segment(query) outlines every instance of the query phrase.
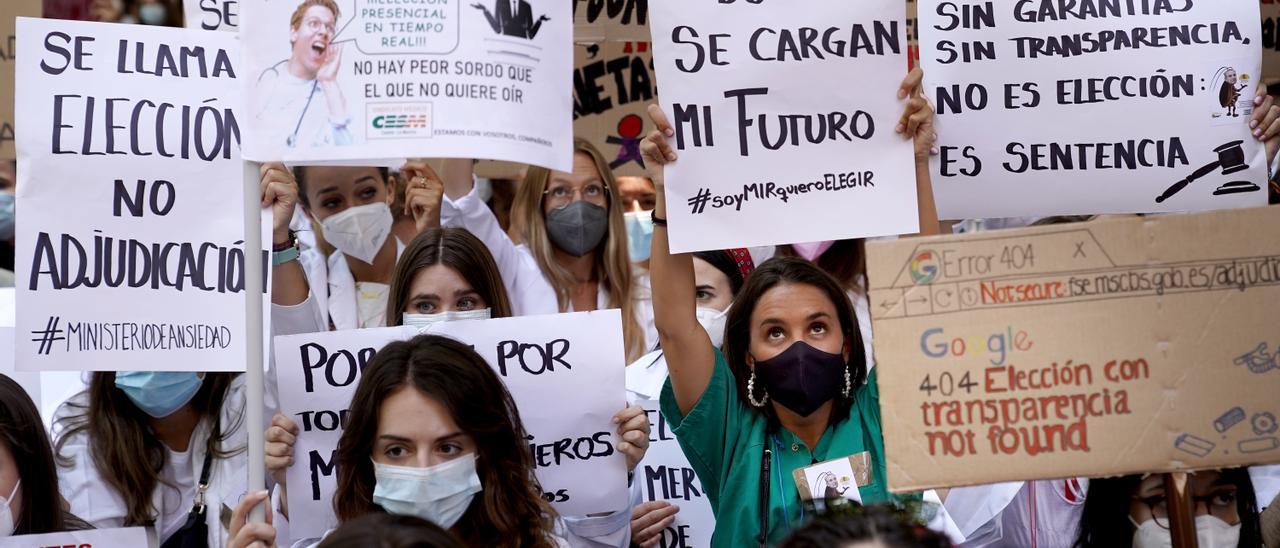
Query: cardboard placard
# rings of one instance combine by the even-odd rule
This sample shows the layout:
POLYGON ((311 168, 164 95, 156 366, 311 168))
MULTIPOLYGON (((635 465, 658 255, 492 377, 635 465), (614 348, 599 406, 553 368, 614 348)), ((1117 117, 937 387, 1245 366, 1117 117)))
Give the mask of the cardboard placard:
POLYGON ((896 96, 907 67, 905 7, 901 0, 876 0, 852 3, 841 0, 811 0, 801 9, 784 1, 654 0, 651 5, 654 64, 661 86, 661 103, 676 133, 671 139, 680 159, 666 167, 666 198, 669 205, 671 250, 676 253, 917 232, 918 228, 913 143, 893 130, 906 104, 896 96))
POLYGON ((5 39, 0 45, 0 160, 11 160, 16 159, 14 124, 15 63, 17 52, 16 17, 40 17, 42 12, 42 0, 7 0, 4 13, 0 20, 0 38, 5 39))
POLYGON ((639 152, 640 142, 652 127, 646 112, 647 106, 657 101, 650 44, 646 41, 634 42, 607 41, 596 43, 575 43, 574 106, 574 135, 588 140, 603 153, 615 175, 645 176, 643 161, 639 152))
MULTIPOLYGON (((610 419, 625 403, 621 316, 617 309, 550 316, 448 322, 431 326, 426 332, 452 337, 473 346, 499 374, 517 404, 534 455, 535 472, 545 492, 544 497, 563 515, 578 516, 618 510, 627 507, 626 457, 616 450, 616 427, 610 419)), ((364 369, 383 346, 392 341, 407 340, 421 333, 414 327, 387 328, 328 332, 275 338, 275 348, 281 412, 296 422, 301 430, 294 449, 295 463, 288 471, 289 509, 311 518, 290 524, 294 540, 319 537, 337 524, 331 500, 337 484, 332 457, 345 425, 347 409, 364 369)))
POLYGON ((323 5, 306 7, 298 1, 241 0, 241 36, 245 44, 247 78, 243 83, 248 112, 243 123, 246 158, 257 161, 359 161, 422 156, 490 159, 522 162, 567 171, 571 169, 571 6, 561 2, 540 2, 535 6, 526 0, 438 1, 427 4, 404 4, 357 0, 334 1, 338 14, 323 5))
POLYGON ((18 18, 18 40, 28 53, 18 60, 18 165, 16 271, 18 281, 17 364, 18 370, 147 370, 244 371, 244 168, 238 157, 238 40, 231 34, 145 26, 18 18))
POLYGON ((239 21, 239 0, 184 0, 185 26, 190 29, 207 30, 217 30, 234 32, 238 31, 239 21))
POLYGON ((644 458, 637 467, 634 481, 639 482, 643 502, 666 501, 678 507, 674 522, 662 531, 659 546, 666 548, 702 547, 710 546, 716 520, 706 493, 672 431, 661 414, 658 400, 641 399, 635 402, 644 408, 651 425, 650 444, 644 458))
POLYGON ((574 40, 582 42, 596 42, 609 40, 620 41, 649 41, 648 10, 649 0, 571 0, 573 4, 574 26, 574 40))
POLYGON ((140 527, 129 528, 99 529, 7 537, 0 537, 0 548, 64 548, 68 547, 81 548, 149 547, 149 536, 146 528, 140 527))
POLYGON ((932 179, 940 219, 1189 211, 1266 205, 1266 154, 1248 127, 1261 70, 1258 6, 1255 0, 1224 0, 1212 2, 1051 2, 1004 0, 962 5, 942 0, 919 0, 920 47, 925 76, 924 90, 936 109, 939 155, 932 157, 932 179))
POLYGON ((1259 208, 1150 218, 1127 218, 984 233, 868 243, 870 292, 889 484, 894 492, 1020 480, 1197 470, 1280 462, 1280 344, 1275 327, 1280 319, 1280 239, 1262 236, 1280 231, 1280 208, 1259 208))

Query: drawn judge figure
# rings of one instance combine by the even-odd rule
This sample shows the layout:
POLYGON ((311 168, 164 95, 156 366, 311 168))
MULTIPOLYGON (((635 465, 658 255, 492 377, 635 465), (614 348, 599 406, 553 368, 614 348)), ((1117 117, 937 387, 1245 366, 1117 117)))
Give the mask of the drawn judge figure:
POLYGON ((471 4, 473 8, 483 11, 495 33, 513 37, 523 38, 532 40, 537 34, 543 22, 551 20, 545 14, 534 20, 532 8, 529 2, 525 0, 497 0, 492 12, 480 3, 471 4))
POLYGON ((291 16, 289 38, 292 50, 289 58, 262 72, 259 76, 255 116, 258 124, 270 137, 269 145, 293 148, 304 148, 354 144, 355 139, 350 129, 351 121, 347 103, 337 80, 341 59, 341 44, 332 44, 340 11, 334 0, 302 0, 291 16))

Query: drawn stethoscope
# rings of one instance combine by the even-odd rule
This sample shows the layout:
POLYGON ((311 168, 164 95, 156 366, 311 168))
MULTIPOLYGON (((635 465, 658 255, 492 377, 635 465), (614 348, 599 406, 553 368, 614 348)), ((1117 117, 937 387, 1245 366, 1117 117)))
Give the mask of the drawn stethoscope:
MULTIPOLYGON (((318 82, 313 81, 304 106, 296 121, 293 129, 291 133, 286 139, 286 144, 288 148, 295 148, 297 141, 297 137, 315 94, 318 88, 318 82)), ((264 70, 258 77, 258 84, 261 84, 263 78, 270 74, 278 78, 280 75, 279 67, 288 62, 287 58, 264 70)))

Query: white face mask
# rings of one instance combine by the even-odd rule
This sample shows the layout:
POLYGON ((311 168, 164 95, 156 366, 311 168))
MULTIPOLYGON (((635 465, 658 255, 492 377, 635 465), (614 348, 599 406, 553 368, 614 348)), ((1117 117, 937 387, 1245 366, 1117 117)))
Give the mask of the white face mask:
POLYGON ((416 314, 406 313, 402 314, 402 324, 405 326, 422 327, 426 327, 436 323, 463 320, 482 320, 491 318, 491 309, 485 308, 468 311, 449 311, 432 314, 416 314))
MULTIPOLYGON (((1236 548, 1239 544, 1240 524, 1231 525, 1222 520, 1211 515, 1202 515, 1195 518, 1195 523, 1199 548, 1236 548)), ((1132 544, 1134 548, 1168 548, 1172 546, 1171 534, 1169 530, 1162 527, 1152 518, 1140 524, 1135 532, 1132 544)))
POLYGON ((12 513, 11 502, 16 495, 21 484, 21 479, 15 485, 8 497, 0 498, 0 538, 11 536, 16 528, 15 519, 12 513))
POLYGON ((381 249, 389 236, 394 221, 388 205, 382 202, 349 208, 325 219, 321 223, 324 239, 330 243, 340 251, 363 262, 371 264, 374 258, 381 249))
POLYGON ((470 454, 438 465, 426 468, 396 466, 374 463, 376 484, 373 496, 373 502, 392 514, 416 516, 431 522, 445 529, 451 528, 465 513, 474 497, 482 488, 475 466, 475 454, 470 454))
POLYGON ((697 320, 702 326, 709 336, 713 345, 717 348, 721 347, 724 339, 727 315, 729 307, 722 311, 707 307, 697 307, 696 312, 697 320))

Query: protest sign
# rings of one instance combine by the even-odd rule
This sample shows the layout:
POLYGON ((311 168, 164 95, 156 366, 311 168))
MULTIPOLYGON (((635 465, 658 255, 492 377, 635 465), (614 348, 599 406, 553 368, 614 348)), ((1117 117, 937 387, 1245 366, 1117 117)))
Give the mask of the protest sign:
POLYGON ((673 253, 916 232, 918 227, 912 142, 893 131, 905 105, 896 95, 907 68, 905 10, 902 0, 855 2, 824 0, 806 2, 803 10, 785 1, 654 0, 651 7, 655 69, 661 86, 661 103, 676 133, 671 140, 680 160, 665 168, 673 253))
POLYGON ((103 529, 94 529, 43 534, 0 537, 0 548, 88 548, 141 547, 150 546, 149 535, 144 527, 131 527, 129 528, 103 529))
POLYGON ((635 403, 644 407, 651 426, 649 447, 636 472, 634 481, 640 482, 643 502, 666 501, 680 508, 673 523, 663 530, 658 545, 662 548, 686 548, 711 546, 711 535, 715 528, 715 518, 705 491, 679 445, 674 433, 660 413, 658 400, 641 399, 635 403))
POLYGON ((14 138, 14 93, 15 87, 14 70, 17 51, 16 50, 15 22, 17 17, 40 17, 42 8, 40 0, 7 0, 5 12, 0 19, 0 37, 7 38, 0 46, 0 160, 12 160, 16 158, 14 138))
POLYGON ((1274 0, 1260 0, 1260 5, 1262 28, 1263 67, 1262 72, 1264 83, 1271 84, 1280 83, 1280 1, 1274 0))
MULTIPOLYGON (((548 500, 561 514, 575 516, 622 509, 627 507, 625 457, 615 449, 616 439, 612 416, 624 406, 624 353, 621 340, 621 318, 617 309, 595 312, 474 321, 459 321, 434 325, 427 331, 454 338, 473 346, 497 372, 513 396, 528 434, 537 476, 548 500)), ((410 339, 421 331, 411 326, 277 337, 275 347, 281 410, 301 427, 295 447, 295 465, 288 470, 290 511, 315 518, 290 525, 294 539, 317 537, 336 524, 332 511, 332 497, 336 487, 333 454, 347 419, 347 409, 363 371, 380 349, 391 341, 410 339)))
POLYGON ((367 0, 338 0, 312 5, 298 1, 240 0, 241 31, 246 59, 245 97, 250 111, 245 117, 245 158, 256 161, 356 161, 411 157, 458 157, 516 161, 569 171, 571 167, 570 75, 572 70, 571 7, 561 2, 542 2, 536 8, 526 0, 473 2, 442 0, 428 4, 393 5, 367 0))
POLYGON ((16 362, 19 370, 156 370, 235 371, 244 369, 245 278, 243 170, 235 155, 238 141, 236 64, 239 52, 235 35, 158 27, 19 18, 18 41, 28 53, 18 60, 18 169, 17 210, 24 212, 17 227, 18 344, 16 362))
POLYGON ((1149 218, 1128 218, 985 233, 868 243, 870 294, 889 484, 894 491, 1036 479, 1198 470, 1280 462, 1280 398, 1280 340, 1275 339, 1280 311, 1280 240, 1258 236, 1280 230, 1280 209, 1260 208, 1149 218))
POLYGON ((597 42, 609 40, 626 41, 648 41, 650 36, 648 21, 648 0, 573 0, 574 40, 581 42, 597 42))
POLYGON ((936 110, 940 154, 932 159, 933 187, 940 217, 946 219, 1109 213, 1184 211, 1265 205, 1265 151, 1251 134, 1249 125, 1260 76, 1260 38, 1256 0, 1225 0, 1214 2, 1074 2, 1001 0, 981 2, 918 0, 921 54, 926 92, 936 110))
POLYGON ((207 30, 217 30, 237 32, 239 23, 239 0, 187 0, 183 2, 185 13, 185 26, 190 29, 207 30))
POLYGON ((652 58, 647 41, 635 42, 606 41, 598 43, 580 43, 575 45, 574 102, 574 130, 576 136, 588 140, 603 153, 615 175, 644 176, 644 164, 639 152, 640 143, 652 126, 646 113, 647 106, 656 100, 656 89, 652 69, 652 58))

